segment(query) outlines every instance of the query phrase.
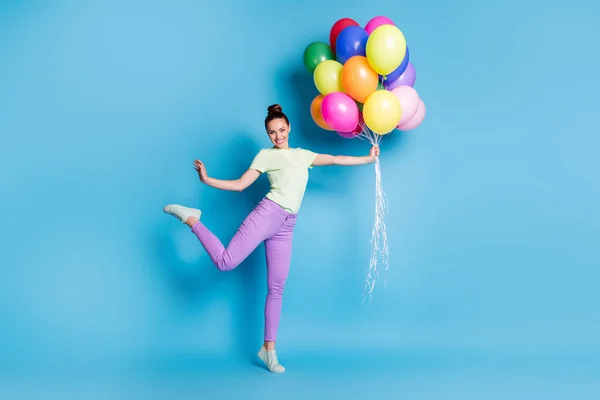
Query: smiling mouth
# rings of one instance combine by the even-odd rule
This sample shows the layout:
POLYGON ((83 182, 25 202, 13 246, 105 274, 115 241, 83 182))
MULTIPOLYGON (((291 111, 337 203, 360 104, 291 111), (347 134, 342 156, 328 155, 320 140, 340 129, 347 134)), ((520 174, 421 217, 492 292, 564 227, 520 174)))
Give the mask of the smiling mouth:
POLYGON ((285 138, 281 138, 283 139, 275 140, 275 144, 278 144, 279 145, 284 143, 285 142, 285 138))

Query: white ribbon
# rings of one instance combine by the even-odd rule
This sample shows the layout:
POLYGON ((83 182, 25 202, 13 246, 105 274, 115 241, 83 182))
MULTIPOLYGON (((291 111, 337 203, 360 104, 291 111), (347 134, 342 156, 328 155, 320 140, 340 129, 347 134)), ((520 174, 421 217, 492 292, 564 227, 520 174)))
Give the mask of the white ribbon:
MULTIPOLYGON (((387 201, 385 193, 383 189, 381 171, 379 157, 374 161, 375 169, 375 214, 371 240, 371 252, 369 268, 367 274, 364 289, 363 303, 367 297, 371 302, 372 294, 382 270, 387 271, 389 267, 389 251, 386 228, 384 218, 387 212, 387 201)), ((368 142, 373 146, 381 144, 385 136, 379 135, 373 132, 363 123, 361 123, 362 132, 358 134, 359 138, 368 142)), ((386 283, 384 278, 384 287, 386 283)))

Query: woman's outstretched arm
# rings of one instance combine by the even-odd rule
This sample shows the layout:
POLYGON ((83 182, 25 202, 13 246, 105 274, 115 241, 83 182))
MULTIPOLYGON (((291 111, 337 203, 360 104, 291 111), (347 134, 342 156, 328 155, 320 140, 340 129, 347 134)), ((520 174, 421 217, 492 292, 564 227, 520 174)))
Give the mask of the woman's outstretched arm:
POLYGON ((380 151, 378 146, 372 146, 369 156, 360 156, 356 157, 352 156, 336 156, 325 154, 321 154, 317 155, 312 165, 315 166, 338 165, 341 166, 353 166, 366 164, 374 162, 379 155, 380 151))
POLYGON ((252 169, 248 169, 239 179, 233 180, 221 180, 209 177, 206 171, 204 164, 200 160, 195 160, 194 166, 198 173, 201 182, 207 184, 207 185, 217 189, 229 191, 236 191, 241 192, 254 183, 260 175, 259 171, 252 169))

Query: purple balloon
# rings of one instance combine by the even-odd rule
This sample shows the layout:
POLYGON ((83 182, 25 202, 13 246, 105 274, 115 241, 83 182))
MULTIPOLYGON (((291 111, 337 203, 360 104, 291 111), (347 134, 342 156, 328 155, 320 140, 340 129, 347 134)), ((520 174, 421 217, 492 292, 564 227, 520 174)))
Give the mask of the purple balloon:
POLYGON ((346 139, 353 139, 357 137, 358 137, 358 135, 352 132, 337 132, 338 135, 346 139))
POLYGON ((409 62, 407 67, 403 74, 399 78, 394 81, 384 86, 388 90, 392 90, 397 87, 402 86, 413 86, 415 82, 416 78, 416 73, 413 63, 409 62))

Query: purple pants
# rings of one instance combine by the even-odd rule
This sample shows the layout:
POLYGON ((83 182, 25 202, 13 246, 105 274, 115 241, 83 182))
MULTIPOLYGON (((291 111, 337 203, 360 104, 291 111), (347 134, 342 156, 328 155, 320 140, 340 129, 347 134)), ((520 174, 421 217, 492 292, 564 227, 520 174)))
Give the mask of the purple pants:
POLYGON ((265 247, 267 267, 267 278, 268 292, 264 311, 265 321, 264 341, 275 341, 281 313, 283 293, 291 262, 293 232, 296 221, 296 215, 287 212, 274 202, 265 197, 245 219, 226 249, 219 239, 200 222, 196 223, 192 229, 219 270, 224 271, 230 271, 242 263, 261 243, 265 241, 265 247))

